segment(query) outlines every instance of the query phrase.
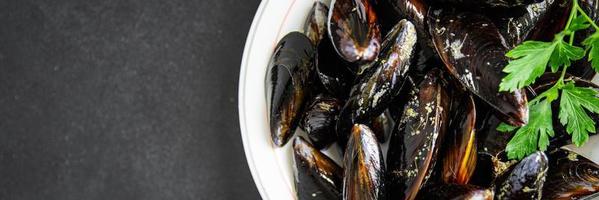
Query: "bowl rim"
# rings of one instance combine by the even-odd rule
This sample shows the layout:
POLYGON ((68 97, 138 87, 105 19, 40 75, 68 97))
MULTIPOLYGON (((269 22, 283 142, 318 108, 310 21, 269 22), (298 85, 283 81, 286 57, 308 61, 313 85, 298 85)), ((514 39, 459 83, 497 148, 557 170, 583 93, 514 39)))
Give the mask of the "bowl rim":
POLYGON ((245 96, 245 81, 247 72, 248 58, 250 50, 253 45, 255 35, 258 24, 261 20, 263 16, 265 7, 269 0, 262 0, 253 18, 251 26, 247 36, 243 52, 242 61, 240 67, 239 81, 238 90, 238 111, 240 127, 240 131, 242 139, 242 143, 244 148, 244 152, 248 166, 250 170, 255 187, 257 188, 262 198, 266 197, 266 192, 264 187, 259 177, 252 155, 248 140, 246 131, 247 129, 245 115, 245 108, 244 104, 245 96))

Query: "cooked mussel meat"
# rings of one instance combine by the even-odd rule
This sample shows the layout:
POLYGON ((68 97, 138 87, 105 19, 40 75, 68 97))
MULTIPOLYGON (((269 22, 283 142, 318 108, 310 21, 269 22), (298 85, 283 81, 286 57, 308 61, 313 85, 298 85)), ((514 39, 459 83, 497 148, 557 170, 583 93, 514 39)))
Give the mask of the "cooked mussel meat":
POLYGON ((501 200, 514 199, 540 199, 548 168, 548 161, 545 153, 538 151, 526 157, 505 174, 497 179, 495 194, 495 199, 501 200))
POLYGON ((339 134, 340 144, 343 146, 348 137, 349 129, 354 123, 363 123, 368 120, 379 115, 386 110, 389 105, 399 93, 405 80, 406 73, 410 65, 417 37, 414 26, 408 20, 401 20, 387 36, 383 45, 383 49, 379 58, 369 70, 364 74, 359 82, 353 86, 350 96, 342 110, 337 126, 337 133, 339 134))
POLYGON ((596 193, 599 189, 599 165, 573 152, 565 150, 560 150, 549 155, 550 162, 550 166, 543 191, 542 199, 576 199, 596 193))
POLYGON ((423 200, 493 200, 493 191, 479 187, 474 185, 452 184, 445 184, 443 185, 436 185, 423 188, 419 193, 416 199, 423 200))
POLYGON ((326 26, 329 8, 325 4, 320 1, 316 1, 313 5, 309 15, 304 24, 304 32, 309 39, 311 40, 314 45, 318 45, 322 39, 326 36, 326 26))
POLYGON ((314 56, 315 49, 309 38, 303 34, 298 32, 292 32, 283 37, 277 45, 268 65, 266 79, 266 83, 267 105, 269 105, 269 121, 272 139, 273 143, 278 146, 282 146, 288 142, 298 125, 301 115, 302 109, 310 91, 310 75, 313 70, 314 56))
POLYGON ((501 118, 510 124, 520 126, 526 123, 528 119, 528 113, 527 100, 523 91, 519 90, 512 93, 503 92, 499 92, 499 85, 504 74, 502 70, 507 65, 508 61, 505 55, 508 50, 503 38, 493 23, 487 18, 481 15, 469 12, 461 12, 450 9, 436 9, 429 11, 429 18, 428 22, 433 40, 433 42, 447 69, 454 78, 460 82, 462 86, 489 104, 501 118))
POLYGON ((305 131, 316 148, 321 149, 335 142, 337 137, 335 130, 335 124, 343 102, 336 98, 321 94, 315 97, 308 105, 306 110, 300 123, 300 127, 305 131))
POLYGON ((475 133, 476 111, 474 101, 470 95, 464 95, 463 98, 457 98, 452 104, 452 112, 447 135, 445 139, 444 146, 442 173, 442 178, 445 183, 467 184, 469 181, 475 169, 477 156, 477 146, 475 133))
POLYGON ((336 51, 342 58, 351 63, 362 64, 375 60, 380 51, 381 43, 381 35, 375 11, 369 0, 332 0, 328 18, 328 29, 329 36, 334 45, 336 51))
POLYGON ((437 158, 438 150, 445 133, 448 120, 449 102, 449 98, 439 70, 432 70, 412 93, 409 101, 405 108, 397 129, 393 132, 390 138, 389 148, 387 157, 389 189, 391 199, 406 199, 411 200, 415 198, 418 191, 427 181, 434 169, 437 158))
POLYGON ((295 185, 299 199, 320 199, 324 200, 341 198, 341 192, 343 169, 332 160, 311 145, 301 137, 296 137, 293 142, 295 170, 295 185))
POLYGON ((343 186, 343 200, 386 199, 385 184, 385 167, 382 152, 373 132, 367 126, 359 124, 355 124, 352 129, 349 141, 348 141, 343 160, 344 173, 343 186))

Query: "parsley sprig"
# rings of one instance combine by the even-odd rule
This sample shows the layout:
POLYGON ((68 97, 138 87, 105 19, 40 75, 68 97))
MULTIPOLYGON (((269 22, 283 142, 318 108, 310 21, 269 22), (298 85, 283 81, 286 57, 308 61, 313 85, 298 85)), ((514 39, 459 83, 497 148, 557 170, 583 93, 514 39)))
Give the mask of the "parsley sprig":
POLYGON ((537 96, 529 102, 529 122, 521 127, 513 127, 506 124, 498 125, 497 130, 504 132, 516 131, 515 135, 509 142, 506 147, 507 156, 511 159, 520 159, 538 150, 545 151, 549 143, 549 139, 555 135, 553 127, 551 103, 559 98, 559 113, 558 117, 561 124, 566 127, 566 132, 572 136, 572 142, 578 146, 582 145, 589 139, 589 133, 595 133, 595 123, 588 113, 599 113, 599 92, 594 89, 575 86, 573 81, 565 78, 566 71, 573 61, 582 60, 586 54, 594 70, 599 71, 599 27, 585 12, 580 6, 577 0, 572 0, 572 9, 564 30, 556 34, 552 42, 532 41, 526 41, 514 48, 506 54, 511 60, 503 70, 507 75, 501 80, 500 91, 513 92, 533 84, 548 68, 553 72, 561 71, 561 75, 557 82, 551 88, 537 96), (575 46, 574 41, 576 32, 587 29, 592 28, 596 31, 582 42, 583 47, 575 46))

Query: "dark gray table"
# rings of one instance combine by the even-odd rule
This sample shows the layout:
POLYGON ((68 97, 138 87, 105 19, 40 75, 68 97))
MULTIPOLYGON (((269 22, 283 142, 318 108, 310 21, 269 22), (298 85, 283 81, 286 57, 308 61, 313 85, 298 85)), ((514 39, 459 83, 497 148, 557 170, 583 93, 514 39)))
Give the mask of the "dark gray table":
POLYGON ((92 1, 70 0, 0 0, 0 199, 223 199, 258 199, 259 195, 252 181, 245 159, 239 133, 237 110, 237 90, 239 67, 246 35, 259 0, 112 0, 92 1))

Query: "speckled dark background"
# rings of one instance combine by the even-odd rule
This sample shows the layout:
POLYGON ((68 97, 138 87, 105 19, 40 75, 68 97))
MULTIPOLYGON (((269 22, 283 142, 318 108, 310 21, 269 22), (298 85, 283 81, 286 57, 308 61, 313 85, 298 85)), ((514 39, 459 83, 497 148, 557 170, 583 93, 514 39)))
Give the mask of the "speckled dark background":
POLYGON ((103 199, 258 199, 259 195, 252 181, 243 152, 237 113, 237 89, 239 68, 244 42, 259 1, 255 0, 114 0, 91 1, 71 0, 0 0, 0 199, 58 199, 62 200, 103 199))

